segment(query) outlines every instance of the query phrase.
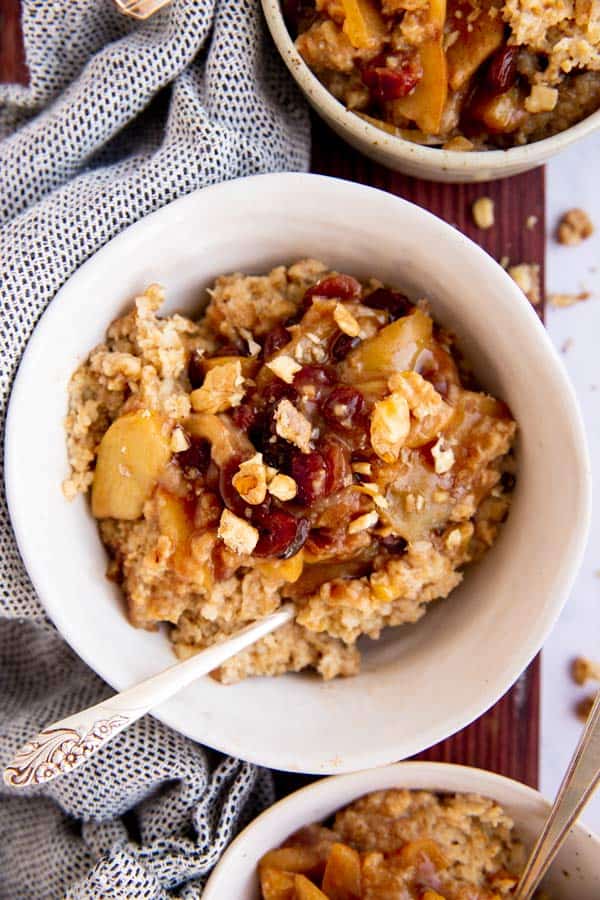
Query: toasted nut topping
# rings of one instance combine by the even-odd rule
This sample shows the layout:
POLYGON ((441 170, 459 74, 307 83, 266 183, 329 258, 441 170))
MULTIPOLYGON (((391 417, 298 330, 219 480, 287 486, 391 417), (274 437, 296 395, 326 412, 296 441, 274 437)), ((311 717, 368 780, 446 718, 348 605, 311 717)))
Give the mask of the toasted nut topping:
POLYGON ((528 230, 533 230, 536 226, 538 222, 538 217, 534 215, 531 215, 527 217, 525 224, 528 230))
POLYGON ((460 530, 457 528, 455 528, 447 535, 445 543, 447 548, 451 550, 459 547, 462 542, 462 536, 460 530))
POLYGON ((541 299, 539 269, 539 265, 522 263, 518 265, 509 267, 507 272, 510 276, 521 289, 525 295, 533 305, 538 305, 541 299))
POLYGON ((372 476, 372 468, 371 463, 358 461, 352 464, 352 471, 358 474, 368 476, 372 476))
POLYGON ((360 327, 359 323, 349 310, 342 304, 339 303, 334 307, 333 317, 340 330, 351 337, 355 337, 359 335, 360 331, 360 327))
POLYGON ((440 436, 438 440, 431 450, 432 455, 434 459, 434 466, 436 474, 443 474, 449 471, 453 466, 455 461, 455 457, 451 448, 444 448, 444 439, 440 436))
POLYGON ((586 291, 583 291, 578 294, 557 293, 548 295, 548 299, 552 306, 559 308, 566 308, 577 304, 590 298, 590 293, 586 291))
POLYGON ((490 197, 484 196, 475 200, 472 206, 472 213, 475 224, 482 229, 487 229, 492 228, 495 222, 494 211, 494 202, 490 197))
POLYGON ((584 657, 578 657, 573 660, 571 668, 571 672, 573 679, 577 684, 581 685, 585 684, 587 680, 591 680, 600 681, 600 664, 594 662, 584 657))
POLYGON ((201 387, 191 392, 190 399, 192 407, 195 411, 215 414, 239 405, 244 395, 244 380, 242 373, 240 360, 236 360, 213 367, 206 374, 204 382, 201 387))
POLYGON ((594 231, 594 226, 587 213, 583 209, 575 208, 568 211, 562 216, 557 229, 557 236, 558 242, 564 245, 571 246, 577 245, 591 236, 594 231))
POLYGON ((251 458, 241 463, 236 474, 232 477, 232 483, 234 487, 243 499, 248 503, 252 505, 258 505, 264 501, 267 491, 267 485, 266 468, 262 460, 262 454, 258 453, 251 458))
POLYGON ((548 112, 554 109, 558 100, 558 90, 544 85, 533 85, 530 95, 525 99, 524 104, 526 110, 530 113, 548 112))
POLYGON ((266 363, 266 367, 270 369, 275 375, 288 384, 292 383, 295 375, 302 367, 292 357, 285 355, 281 355, 266 363))
POLYGON ((177 426, 172 432, 170 446, 172 452, 175 453, 183 452, 189 448, 190 442, 183 429, 177 426))
POLYGON ((584 722, 586 721, 590 713, 595 700, 595 696, 586 697, 579 701, 576 707, 576 712, 579 719, 584 722))
POLYGON ((247 343, 250 356, 253 357, 258 356, 262 349, 260 344, 254 340, 252 333, 248 329, 240 328, 240 334, 247 343))
POLYGON ((388 380, 388 385, 391 391, 399 393, 407 400, 411 415, 420 420, 426 417, 439 414, 446 406, 441 396, 436 390, 433 385, 416 372, 412 371, 406 371, 401 373, 394 373, 388 380))
POLYGON ((444 491, 435 491, 433 494, 433 501, 436 503, 445 503, 449 498, 448 492, 444 491))
POLYGON ((222 512, 218 529, 217 536, 232 550, 241 555, 247 555, 252 553, 258 541, 259 535, 258 530, 244 520, 235 515, 229 509, 224 509, 222 512))
POLYGON ((292 500, 296 495, 297 491, 297 486, 294 479, 284 474, 278 473, 273 477, 268 486, 268 492, 282 501, 292 500))
POLYGON ((474 150, 474 145, 472 141, 462 136, 457 136, 452 138, 443 145, 443 149, 456 152, 468 152, 474 150))
POLYGON ((407 401, 403 395, 398 392, 393 392, 386 398, 375 403, 371 419, 370 436, 372 446, 376 454, 385 462, 392 463, 397 459, 401 449, 405 442, 410 430, 410 413, 407 401))
POLYGON ((371 497, 375 505, 381 509, 387 509, 389 505, 387 499, 382 495, 379 487, 376 483, 370 482, 363 482, 363 483, 353 485, 354 489, 361 493, 365 494, 371 497))
POLYGON ((348 529, 348 534, 354 534, 365 530, 378 523, 378 512, 372 511, 358 517, 350 522, 348 529))
POLYGON ((281 437, 297 446, 303 452, 309 452, 312 429, 311 423, 294 406, 287 398, 283 398, 279 403, 275 412, 275 425, 277 434, 281 437))

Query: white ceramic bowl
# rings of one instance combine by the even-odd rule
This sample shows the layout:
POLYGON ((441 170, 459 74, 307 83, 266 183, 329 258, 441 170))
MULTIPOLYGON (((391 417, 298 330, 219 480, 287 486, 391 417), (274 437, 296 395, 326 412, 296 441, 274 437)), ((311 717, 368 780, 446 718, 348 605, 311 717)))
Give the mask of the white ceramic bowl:
POLYGON ((394 196, 351 183, 316 176, 287 174, 255 177, 208 188, 178 200, 123 232, 86 263, 59 292, 32 337, 15 382, 7 425, 6 478, 10 509, 22 556, 48 613, 76 652, 115 688, 122 689, 171 664, 174 659, 165 634, 133 629, 126 620, 119 591, 104 576, 106 558, 85 499, 68 504, 60 491, 66 468, 63 425, 69 376, 143 287, 156 280, 167 286, 167 311, 198 312, 202 291, 218 274, 234 271, 256 272, 309 255, 320 257, 334 268, 398 285, 413 297, 430 296, 435 316, 458 333, 461 344, 485 386, 509 403, 520 425, 519 480, 510 517, 497 544, 448 600, 435 605, 418 625, 399 628, 377 642, 368 642, 361 676, 325 683, 310 674, 250 680, 228 688, 204 677, 155 711, 163 721, 200 742, 271 767, 324 774, 365 768, 396 761, 439 741, 477 717, 509 688, 543 643, 566 598, 579 563, 588 525, 589 469, 578 407, 562 366, 540 322, 515 284, 485 252, 442 221, 394 196))
POLYGON ((509 149, 471 152, 455 152, 419 145, 390 134, 366 121, 350 111, 329 92, 308 67, 294 46, 281 11, 281 0, 261 0, 265 18, 274 41, 286 65, 311 105, 336 133, 361 152, 387 167, 416 177, 445 182, 475 182, 492 180, 517 174, 537 167, 578 140, 600 128, 600 110, 568 129, 556 135, 534 143, 509 149))
MULTIPOLYGON (((439 763, 417 763, 407 762, 379 769, 324 779, 298 791, 276 804, 253 821, 230 846, 213 872, 203 892, 203 900, 257 900, 260 896, 256 871, 257 862, 264 853, 280 844, 297 829, 310 823, 322 821, 339 809, 363 795, 373 791, 391 788, 420 789, 443 792, 479 793, 495 799, 514 820, 518 833, 527 846, 531 846, 539 833, 550 806, 538 792, 516 781, 478 769, 439 763)), ((579 823, 573 829, 550 870, 545 883, 553 900, 597 900, 600 895, 600 840, 579 823)))

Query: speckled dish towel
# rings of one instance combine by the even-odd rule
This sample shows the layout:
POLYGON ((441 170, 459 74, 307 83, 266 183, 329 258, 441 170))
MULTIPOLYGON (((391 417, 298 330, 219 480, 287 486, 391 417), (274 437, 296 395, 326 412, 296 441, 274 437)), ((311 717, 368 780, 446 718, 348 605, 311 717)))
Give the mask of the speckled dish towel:
MULTIPOLYGON (((179 0, 144 24, 123 18, 108 0, 23 0, 23 25, 31 85, 0 87, 0 314, 2 422, 14 372, 34 325, 57 290, 81 263, 124 227, 175 198, 201 186, 258 172, 307 168, 308 124, 306 113, 263 29, 258 0, 179 0)), ((200 897, 207 875, 234 834, 272 799, 270 774, 242 761, 218 758, 147 715, 77 773, 43 788, 16 794, 3 786, 0 790, 0 898, 14 900, 137 898, 200 897)), ((42 726, 108 696, 109 688, 78 660, 47 621, 19 559, 2 494, 0 501, 0 763, 3 767, 15 751, 42 726)))

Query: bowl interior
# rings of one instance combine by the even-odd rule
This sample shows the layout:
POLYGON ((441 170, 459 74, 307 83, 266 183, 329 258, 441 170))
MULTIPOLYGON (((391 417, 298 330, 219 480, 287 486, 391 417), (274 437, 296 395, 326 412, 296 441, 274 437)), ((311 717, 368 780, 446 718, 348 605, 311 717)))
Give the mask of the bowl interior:
POLYGON ((167 311, 198 311, 205 287, 221 272, 264 272, 272 266, 312 255, 358 276, 374 275, 417 296, 431 297, 435 317, 453 329, 484 386, 508 402, 520 426, 519 478, 511 514, 497 544, 481 563, 469 570, 460 589, 433 607, 418 625, 396 629, 379 642, 367 641, 362 675, 325 683, 310 674, 251 680, 229 688, 204 677, 155 711, 169 725, 205 744, 275 768, 321 773, 362 769, 404 758, 448 736, 478 716, 508 689, 542 644, 565 599, 578 564, 587 529, 589 481, 585 442, 574 396, 541 324, 516 286, 491 258, 445 223, 391 195, 346 182, 306 175, 270 175, 246 179, 197 192, 176 202, 125 231, 82 267, 59 293, 30 341, 13 391, 7 427, 6 452, 7 495, 20 550, 38 592, 55 624, 82 658, 116 689, 122 689, 174 662, 165 634, 135 630, 126 621, 119 592, 104 577, 106 558, 84 498, 67 504, 60 491, 66 468, 63 426, 69 377, 91 348, 102 341, 108 323, 127 308, 133 296, 154 280, 167 286, 167 311))
MULTIPOLYGON (((204 900, 220 900, 234 896, 240 900, 258 900, 259 895, 256 865, 261 856, 270 849, 281 844, 286 837, 304 825, 326 819, 336 811, 361 796, 372 791, 398 787, 445 792, 479 793, 496 799, 512 818, 521 838, 529 848, 539 833, 550 807, 538 792, 519 783, 492 773, 466 767, 432 763, 402 763, 378 770, 323 780, 291 795, 261 815, 245 829, 227 851, 211 877, 203 893, 204 900)), ((552 867, 544 884, 553 900, 597 900, 600 890, 600 841, 579 823, 571 832, 552 867)))

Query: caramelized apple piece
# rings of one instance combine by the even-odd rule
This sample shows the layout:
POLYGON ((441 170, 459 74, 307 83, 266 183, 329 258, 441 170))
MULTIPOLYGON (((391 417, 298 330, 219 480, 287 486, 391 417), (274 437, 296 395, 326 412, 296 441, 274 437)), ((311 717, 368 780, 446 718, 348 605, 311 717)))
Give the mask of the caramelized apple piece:
POLYGON ((142 515, 143 507, 171 455, 169 435, 164 417, 156 412, 142 410, 121 416, 114 421, 105 433, 99 446, 92 490, 92 513, 97 518, 117 518, 127 520, 134 520, 142 515))
POLYGON ((494 96, 490 96, 483 93, 475 97, 468 112, 472 118, 482 123, 487 131, 493 134, 508 134, 517 130, 523 123, 527 117, 524 106, 522 93, 517 86, 513 86, 510 90, 494 96))
POLYGON ((263 900, 295 900, 296 892, 295 893, 294 874, 274 868, 267 867, 260 870, 260 883, 263 900))
POLYGON ((360 900, 361 894, 361 871, 360 858, 356 850, 347 845, 340 843, 335 843, 332 847, 326 866, 322 886, 324 892, 330 900, 360 900))
POLYGON ((438 869, 444 869, 448 867, 448 862, 444 856, 439 846, 434 840, 426 838, 421 838, 406 843, 398 852, 398 859, 402 866, 408 867, 418 865, 421 856, 426 856, 433 865, 438 869))
POLYGON ((288 559, 268 559, 257 561, 257 567, 264 576, 276 580, 283 580, 288 583, 295 583, 300 577, 303 571, 304 561, 303 562, 304 551, 301 550, 288 559))
POLYGON ((440 38, 422 43, 418 50, 423 71, 423 75, 413 92, 402 98, 391 102, 393 118, 405 117, 415 122, 419 129, 427 135, 435 135, 439 132, 448 94, 448 78, 446 57, 440 38))
POLYGON ((448 80, 452 90, 458 90, 465 86, 468 81, 483 62, 502 44, 504 36, 504 24, 498 8, 482 9, 478 17, 470 22, 469 17, 474 8, 469 4, 450 0, 449 17, 451 27, 449 32, 458 31, 460 36, 447 50, 448 80), (494 17, 490 15, 492 9, 499 13, 494 17), (457 12, 461 13, 460 17, 456 17, 457 12))
POLYGON ((432 319, 417 307, 414 312, 393 322, 380 330, 374 337, 366 340, 347 356, 343 368, 342 379, 351 384, 360 384, 378 379, 386 379, 393 372, 411 369, 420 353, 427 348, 431 340, 432 330, 432 319))
POLYGON ((253 378, 260 366, 260 362, 255 358, 251 357, 225 356, 218 357, 203 358, 200 362, 200 367, 205 373, 221 365, 233 362, 239 362, 241 367, 242 375, 246 378, 253 378))
POLYGON ((294 879, 294 883, 296 895, 296 900, 328 900, 327 895, 322 892, 319 888, 303 875, 296 875, 294 879))
POLYGON ((191 435, 198 438, 203 438, 209 441, 211 445, 211 456, 218 466, 222 466, 234 456, 250 457, 256 452, 252 444, 243 432, 237 428, 225 417, 208 413, 193 413, 184 421, 184 426, 191 435))
POLYGON ((321 856, 314 848, 302 846, 284 847, 267 852, 259 862, 259 872, 266 868, 272 868, 294 873, 320 877, 324 869, 324 861, 321 856))
POLYGON ((350 41, 355 48, 362 48, 378 50, 386 36, 386 26, 381 14, 372 0, 341 0, 345 15, 343 30, 350 41))
POLYGON ((185 574, 189 557, 189 542, 193 532, 193 525, 191 516, 188 512, 184 500, 159 487, 156 492, 156 498, 158 517, 158 525, 161 534, 166 536, 170 539, 173 549, 172 565, 173 569, 181 574, 185 574))

